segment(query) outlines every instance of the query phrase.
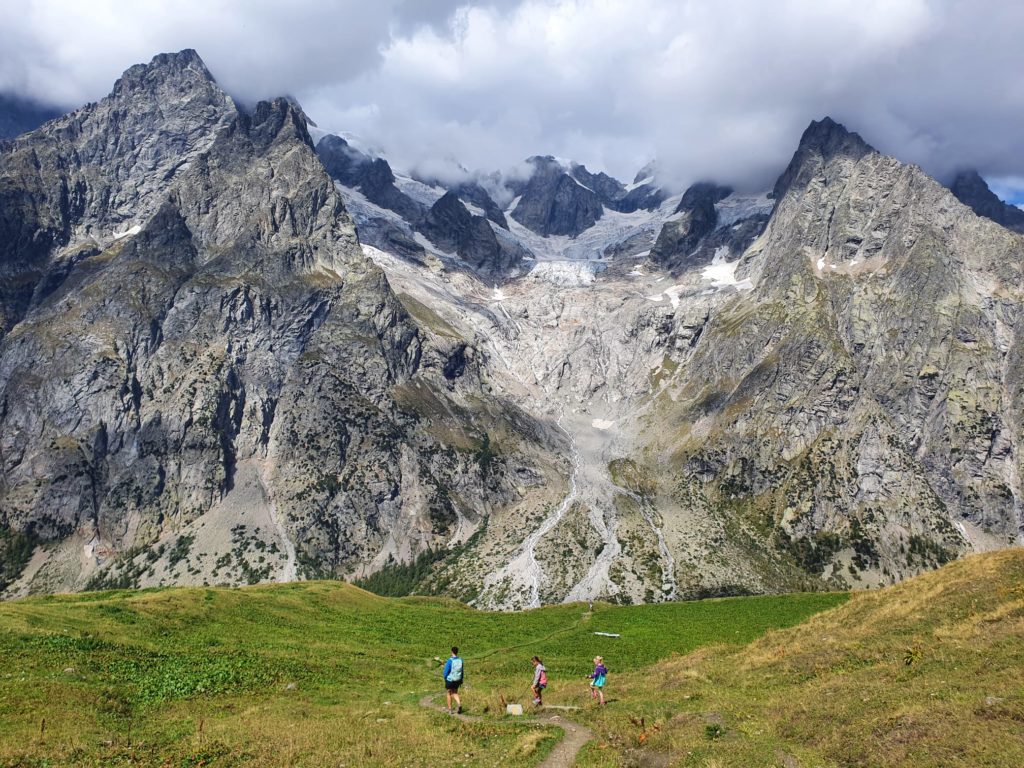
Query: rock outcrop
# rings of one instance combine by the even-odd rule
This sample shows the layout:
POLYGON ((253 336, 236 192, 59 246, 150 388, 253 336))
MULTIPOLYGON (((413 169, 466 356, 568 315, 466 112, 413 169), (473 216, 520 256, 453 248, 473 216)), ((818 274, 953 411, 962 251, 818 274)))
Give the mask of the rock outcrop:
POLYGON ((693 185, 685 192, 674 213, 683 215, 664 224, 650 255, 651 260, 670 271, 679 271, 689 269, 711 261, 698 251, 701 244, 717 227, 718 217, 715 205, 731 193, 731 189, 710 183, 702 182, 693 185))
POLYGON ((551 157, 533 157, 528 161, 534 170, 530 178, 516 189, 519 199, 510 214, 512 218, 528 229, 542 236, 561 235, 576 236, 593 225, 603 214, 604 207, 597 193, 583 185, 567 172, 560 162, 551 157))
POLYGON ((499 241, 487 218, 470 214, 455 192, 448 191, 429 210, 422 220, 415 227, 441 249, 455 254, 478 273, 502 279, 516 272, 524 256, 524 251, 505 241, 499 241))

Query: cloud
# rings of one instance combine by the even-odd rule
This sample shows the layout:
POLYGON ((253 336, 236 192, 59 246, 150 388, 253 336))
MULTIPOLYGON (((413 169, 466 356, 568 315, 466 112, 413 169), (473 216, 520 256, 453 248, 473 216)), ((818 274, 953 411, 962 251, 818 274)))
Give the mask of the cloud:
POLYGON ((160 51, 194 46, 229 92, 250 99, 291 92, 322 128, 355 133, 403 167, 510 169, 534 153, 570 157, 628 180, 650 158, 658 156, 662 174, 680 184, 702 178, 751 187, 766 187, 785 165, 806 123, 829 113, 879 148, 944 178, 960 167, 975 167, 988 177, 1024 177, 1024 45, 1024 5, 993 0, 776 0, 720 0, 714 3, 697 0, 527 0, 481 3, 440 0, 397 0, 275 3, 268 0, 178 0, 173 6, 109 1, 87 5, 32 1, 23 14, 9 16, 0 32, 0 87, 70 105, 102 96, 121 70, 160 51))
POLYGON ((226 90, 246 100, 288 94, 324 85, 341 83, 381 64, 381 50, 394 34, 407 33, 429 23, 444 23, 458 4, 457 0, 330 0, 289 0, 177 0, 173 3, 125 0, 93 0, 87 4, 56 0, 28 0, 17 13, 8 13, 0 30, 0 90, 29 96, 66 107, 105 96, 120 73, 133 64, 148 61, 157 53, 195 47, 226 90))

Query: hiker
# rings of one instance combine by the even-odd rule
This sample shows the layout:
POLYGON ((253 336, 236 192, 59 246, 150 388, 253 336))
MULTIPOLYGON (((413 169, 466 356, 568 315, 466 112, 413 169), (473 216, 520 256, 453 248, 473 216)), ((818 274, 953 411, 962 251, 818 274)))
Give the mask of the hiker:
POLYGON ((603 690, 606 679, 607 669, 601 656, 597 656, 593 659, 595 666, 593 673, 589 676, 592 699, 600 701, 600 705, 606 705, 603 690))
POLYGON ((453 698, 457 708, 456 713, 462 714, 461 698, 458 692, 463 681, 464 671, 463 661, 458 654, 458 647, 452 647, 451 654, 444 667, 443 674, 446 690, 447 710, 448 714, 453 714, 453 698))
POLYGON ((546 688, 548 683, 546 669, 538 656, 533 656, 531 662, 535 668, 534 678, 531 687, 534 696, 533 703, 537 706, 542 706, 542 691, 546 688))

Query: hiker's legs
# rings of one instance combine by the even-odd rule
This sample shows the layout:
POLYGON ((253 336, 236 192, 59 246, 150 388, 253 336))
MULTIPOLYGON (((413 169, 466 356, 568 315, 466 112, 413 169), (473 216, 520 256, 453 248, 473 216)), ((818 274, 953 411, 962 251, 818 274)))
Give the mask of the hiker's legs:
POLYGON ((605 705, 605 700, 603 690, 603 688, 599 688, 601 689, 598 689, 598 693, 601 705, 605 705))
POLYGON ((461 696, 457 691, 452 694, 452 698, 453 698, 459 711, 461 711, 461 696))
POLYGON ((446 689, 446 698, 447 708, 450 712, 452 708, 452 697, 453 695, 451 689, 446 689))

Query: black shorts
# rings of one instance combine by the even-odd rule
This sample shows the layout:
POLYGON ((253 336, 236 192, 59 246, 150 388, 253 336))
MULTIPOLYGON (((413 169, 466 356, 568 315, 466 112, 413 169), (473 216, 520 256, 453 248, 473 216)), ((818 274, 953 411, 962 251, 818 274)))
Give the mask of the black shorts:
POLYGON ((455 681, 445 681, 445 686, 446 690, 454 693, 458 691, 462 683, 462 680, 455 681))

